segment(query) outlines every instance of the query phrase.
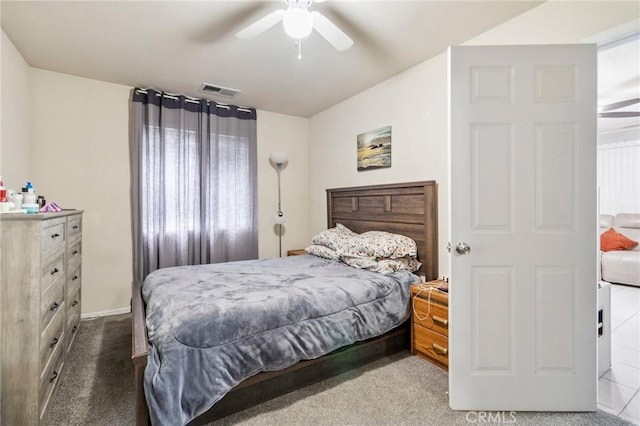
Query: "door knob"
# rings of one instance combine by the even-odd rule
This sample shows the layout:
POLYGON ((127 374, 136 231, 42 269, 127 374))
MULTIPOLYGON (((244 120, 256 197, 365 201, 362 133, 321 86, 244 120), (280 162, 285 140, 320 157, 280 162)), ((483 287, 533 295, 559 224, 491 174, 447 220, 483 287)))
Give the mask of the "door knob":
POLYGON ((461 242, 457 244, 455 249, 458 254, 462 255, 470 253, 471 249, 469 245, 463 242, 461 242))

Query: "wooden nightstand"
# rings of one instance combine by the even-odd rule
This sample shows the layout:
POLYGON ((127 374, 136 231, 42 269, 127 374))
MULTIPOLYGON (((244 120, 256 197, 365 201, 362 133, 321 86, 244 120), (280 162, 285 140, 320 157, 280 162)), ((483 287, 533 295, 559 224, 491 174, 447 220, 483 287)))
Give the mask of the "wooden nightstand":
POLYGON ((448 371, 448 293, 442 292, 435 289, 443 281, 431 281, 426 283, 411 286, 412 302, 411 343, 411 352, 432 363, 448 371))
POLYGON ((307 254, 305 250, 303 249, 295 249, 293 250, 288 250, 287 252, 287 256, 291 256, 302 255, 307 254))

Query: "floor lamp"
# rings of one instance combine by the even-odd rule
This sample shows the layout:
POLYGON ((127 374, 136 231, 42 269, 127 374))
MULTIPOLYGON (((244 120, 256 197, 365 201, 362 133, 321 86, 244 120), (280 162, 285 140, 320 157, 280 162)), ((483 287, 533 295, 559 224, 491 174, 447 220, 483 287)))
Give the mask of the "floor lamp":
POLYGON ((287 153, 281 152, 274 152, 270 154, 270 160, 276 168, 278 180, 278 208, 274 219, 276 224, 278 225, 279 249, 279 257, 282 257, 282 235, 283 225, 285 221, 285 216, 281 208, 281 193, 280 172, 284 167, 287 162, 288 157, 287 153))

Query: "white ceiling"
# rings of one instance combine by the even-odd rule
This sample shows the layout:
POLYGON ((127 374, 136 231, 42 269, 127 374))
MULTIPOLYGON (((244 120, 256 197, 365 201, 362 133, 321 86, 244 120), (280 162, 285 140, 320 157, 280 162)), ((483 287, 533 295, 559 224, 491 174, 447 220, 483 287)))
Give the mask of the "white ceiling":
POLYGON ((330 1, 310 6, 329 18, 354 40, 354 47, 339 53, 316 32, 302 42, 302 59, 298 60, 294 41, 285 34, 280 24, 252 40, 238 40, 235 33, 273 10, 285 7, 284 1, 216 1, 202 2, 182 1, 162 2, 140 1, 1 1, 1 26, 30 66, 129 86, 152 87, 169 92, 226 101, 198 91, 203 82, 239 89, 243 92, 229 102, 275 112, 308 117, 446 50, 449 45, 459 44, 538 5, 541 1, 330 1))
MULTIPOLYGON (((631 99, 640 99, 640 37, 637 36, 626 42, 613 47, 600 49, 598 53, 598 102, 600 106, 631 99)), ((598 118, 598 133, 605 133, 629 129, 637 129, 640 124, 640 117, 632 117, 628 118, 598 118)), ((617 112, 628 111, 640 111, 640 103, 614 110, 617 112)))

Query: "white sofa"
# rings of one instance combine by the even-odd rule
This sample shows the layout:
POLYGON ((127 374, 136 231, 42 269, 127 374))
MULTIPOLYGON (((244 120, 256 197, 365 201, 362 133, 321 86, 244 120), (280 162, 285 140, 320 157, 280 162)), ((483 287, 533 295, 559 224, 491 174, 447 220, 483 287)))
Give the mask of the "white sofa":
MULTIPOLYGON (((601 252, 601 279, 608 282, 638 286, 640 286, 640 245, 636 245, 633 249, 618 251, 601 252)), ((617 232, 637 242, 640 242, 640 214, 628 214, 620 213, 615 216, 611 215, 600 215, 600 235, 611 227, 617 232)))

